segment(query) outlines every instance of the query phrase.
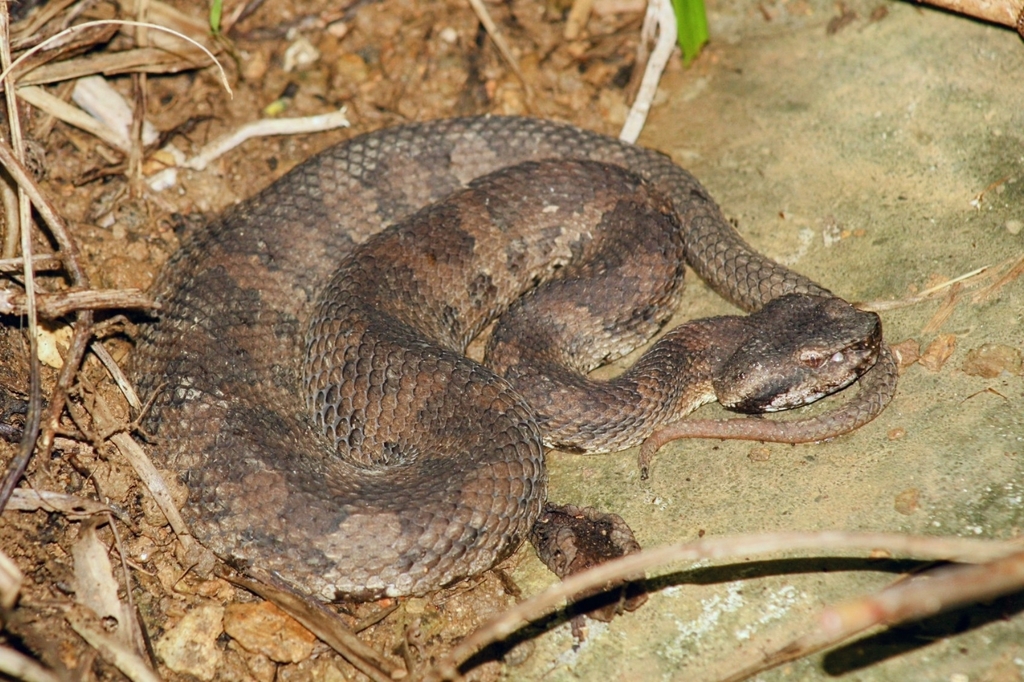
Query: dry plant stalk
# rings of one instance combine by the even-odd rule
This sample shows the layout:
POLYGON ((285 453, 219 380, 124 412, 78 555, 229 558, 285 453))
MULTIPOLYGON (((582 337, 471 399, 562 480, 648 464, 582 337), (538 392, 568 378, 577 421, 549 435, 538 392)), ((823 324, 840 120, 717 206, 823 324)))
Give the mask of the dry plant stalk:
MULTIPOLYGON (((2 510, 24 472, 35 446, 43 457, 48 458, 67 396, 92 336, 93 311, 80 309, 76 314, 73 337, 62 368, 46 409, 45 418, 27 419, 21 446, 18 454, 9 466, 0 489, 0 510, 2 510)), ((70 238, 63 220, 7 144, 0 140, 0 163, 32 203, 48 227, 59 248, 59 255, 74 285, 86 290, 90 288, 89 279, 79 261, 77 248, 70 238)), ((30 239, 25 234, 21 241, 29 241, 29 248, 23 249, 26 259, 27 282, 32 276, 30 239)), ((39 360, 35 345, 36 333, 30 333, 34 361, 39 360)), ((26 291, 27 300, 34 314, 34 298, 26 291)), ((32 396, 32 402, 38 406, 38 396, 32 396)), ((30 403, 29 416, 33 415, 30 403)), ((32 373, 38 377, 38 370, 32 373)))
POLYGON ((469 0, 470 5, 494 43, 506 64, 510 67, 523 86, 528 104, 533 102, 533 93, 532 88, 520 68, 518 61, 512 52, 502 33, 494 21, 482 0, 469 0))
POLYGON ((7 510, 30 511, 41 510, 49 512, 58 512, 73 520, 85 519, 98 515, 105 515, 113 513, 113 509, 107 505, 91 499, 52 491, 38 490, 30 488, 16 488, 7 505, 7 510))
MULTIPOLYGON (((160 306, 138 289, 125 289, 123 290, 98 290, 68 291, 49 293, 40 293, 35 297, 38 316, 49 319, 55 319, 78 310, 125 309, 156 309, 160 306)), ((28 295, 7 290, 0 291, 0 314, 21 316, 27 314, 28 304, 28 295)))
POLYGON ((664 70, 676 48, 677 24, 671 0, 649 0, 642 30, 641 41, 638 51, 638 65, 641 61, 640 56, 646 54, 646 42, 656 39, 654 47, 646 61, 646 65, 636 98, 630 110, 619 136, 621 140, 632 143, 636 142, 644 126, 664 70))
MULTIPOLYGON (((9 159, 2 162, 17 185, 16 194, 6 190, 4 196, 5 202, 16 203, 16 207, 8 204, 5 214, 7 218, 5 242, 5 255, 12 255, 19 242, 24 261, 23 274, 27 300, 26 315, 30 341, 30 379, 29 400, 23 433, 17 454, 11 463, 0 487, 0 512, 25 471, 34 448, 40 424, 41 402, 41 383, 35 296, 35 275, 32 267, 31 206, 28 200, 28 188, 19 180, 13 167, 21 168, 25 157, 17 102, 12 88, 5 88, 6 107, 10 134, 10 147, 4 142, 0 143, 9 159)), ((0 81, 14 83, 7 78, 13 64, 9 48, 9 18, 5 3, 0 9, 0 66, 3 70, 0 81)))
POLYGON ((51 672, 35 661, 27 656, 7 647, 0 647, 0 673, 11 678, 25 682, 63 682, 58 676, 51 672))
POLYGON ((850 600, 824 610, 819 615, 816 629, 763 656, 760 660, 741 667, 735 673, 718 682, 738 682, 764 671, 818 652, 861 634, 929 616, 939 612, 979 601, 983 601, 1020 590, 1024 583, 1024 553, 1018 553, 980 565, 944 567, 906 580, 901 580, 877 593, 850 600))
POLYGON ((389 682, 401 673, 392 663, 359 640, 340 620, 337 615, 320 602, 294 592, 271 575, 257 569, 249 571, 254 580, 231 575, 223 575, 225 579, 250 591, 273 603, 286 612, 340 654, 362 673, 375 682, 389 682))
MULTIPOLYGON (((683 560, 739 558, 769 552, 801 550, 860 550, 874 552, 883 548, 888 554, 920 559, 971 562, 996 562, 1023 552, 1024 538, 1013 541, 988 541, 954 538, 938 538, 879 533, 827 531, 777 533, 704 539, 645 550, 616 559, 574 575, 509 609, 466 637, 425 674, 425 680, 461 680, 457 667, 490 644, 504 639, 521 627, 556 610, 575 595, 601 585, 683 560)), ((891 610, 905 620, 932 615, 935 603, 945 608, 954 604, 943 604, 938 594, 935 600, 918 602, 917 609, 907 604, 891 610)), ((996 596, 985 582, 968 585, 958 591, 958 604, 996 596)), ((1024 588, 1024 570, 1018 570, 998 585, 997 594, 1005 594, 1024 588)), ((831 646, 841 640, 836 639, 828 642, 831 646)))

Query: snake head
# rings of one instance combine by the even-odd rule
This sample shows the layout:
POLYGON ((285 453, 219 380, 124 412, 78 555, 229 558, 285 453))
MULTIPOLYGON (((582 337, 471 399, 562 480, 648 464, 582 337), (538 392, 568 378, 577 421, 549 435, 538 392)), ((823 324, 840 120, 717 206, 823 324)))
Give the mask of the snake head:
POLYGON ((747 318, 750 334, 724 363, 713 383, 718 400, 727 409, 745 413, 773 412, 806 405, 849 385, 874 364, 878 357, 882 341, 881 322, 877 314, 858 310, 842 299, 791 293, 773 300, 747 318))

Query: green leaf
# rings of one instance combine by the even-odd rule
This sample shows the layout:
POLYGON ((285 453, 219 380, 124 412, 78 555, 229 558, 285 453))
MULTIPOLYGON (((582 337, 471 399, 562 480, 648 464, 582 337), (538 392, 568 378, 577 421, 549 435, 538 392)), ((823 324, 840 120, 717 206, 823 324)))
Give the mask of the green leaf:
POLYGON ((212 0, 210 7, 209 23, 212 35, 217 36, 220 34, 221 30, 222 8, 222 0, 212 0))
POLYGON ((690 63, 699 53, 702 46, 707 42, 709 37, 705 7, 703 0, 672 0, 673 7, 678 29, 678 42, 683 53, 684 63, 690 63))

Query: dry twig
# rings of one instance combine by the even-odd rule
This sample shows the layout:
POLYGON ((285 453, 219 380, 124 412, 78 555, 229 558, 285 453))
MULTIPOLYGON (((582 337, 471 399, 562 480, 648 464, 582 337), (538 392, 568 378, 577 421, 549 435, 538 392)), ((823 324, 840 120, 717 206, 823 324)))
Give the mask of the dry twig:
POLYGON ((0 672, 6 677, 24 682, 63 682, 59 677, 32 659, 8 647, 0 647, 0 672))
MULTIPOLYGON (((17 211, 11 209, 6 212, 8 218, 6 243, 9 247, 19 240, 24 261, 23 276, 27 299, 26 314, 30 339, 30 378, 29 401, 24 429, 17 454, 10 464, 0 488, 0 512, 3 509, 16 484, 24 474, 36 443, 41 417, 41 384, 35 297, 35 278, 32 266, 31 207, 27 198, 28 190, 13 168, 22 168, 24 153, 17 102, 12 88, 7 87, 5 91, 10 138, 10 146, 0 140, 0 148, 9 159, 1 161, 18 186, 15 198, 9 192, 4 198, 17 201, 17 211), (17 241, 13 237, 14 233, 18 235, 17 241)), ((9 47, 9 17, 5 5, 0 7, 0 65, 3 69, 0 82, 5 82, 12 65, 9 47)))
POLYGON ((344 625, 336 615, 319 602, 297 594, 271 575, 257 569, 250 572, 255 581, 229 574, 222 576, 227 580, 244 588, 275 604, 294 618, 323 641, 333 648, 361 672, 375 682, 390 682, 399 671, 392 663, 364 644, 344 625))
POLYGON ((736 558, 775 551, 814 550, 860 550, 873 551, 881 548, 892 554, 918 559, 980 562, 1003 558, 1022 550, 1022 540, 1008 542, 910 536, 895 534, 828 531, 808 533, 792 532, 704 539, 645 550, 608 562, 574 575, 504 612, 465 638, 426 673, 426 680, 459 679, 458 666, 489 644, 505 638, 522 626, 554 611, 574 595, 615 580, 621 580, 654 568, 685 560, 736 558))
POLYGON ((1003 287, 1018 278, 1024 275, 1024 254, 1014 261, 1006 271, 993 282, 974 294, 972 298, 973 303, 985 302, 1003 287))
POLYGON ((873 629, 919 619, 956 607, 993 598, 1017 591, 1024 587, 1024 551, 979 565, 943 567, 897 583, 877 593, 850 600, 826 609, 819 615, 817 628, 772 652, 764 654, 760 661, 742 668, 720 682, 738 682, 764 671, 828 648, 873 629))
MULTIPOLYGON (((159 305, 138 289, 125 289, 123 290, 106 290, 68 291, 37 294, 35 301, 38 315, 48 319, 55 319, 79 310, 124 309, 157 309, 159 305)), ((28 295, 9 290, 0 290, 0 315, 26 315, 28 308, 28 295)))
POLYGON ((471 6, 504 60, 515 74, 523 86, 528 104, 533 102, 533 93, 532 88, 521 70, 517 60, 500 30, 490 15, 482 0, 468 0, 471 6))
POLYGON ((51 491, 37 490, 30 488, 17 488, 13 493, 7 506, 7 510, 30 511, 41 510, 49 512, 60 512, 70 519, 77 520, 89 518, 93 516, 110 514, 114 511, 108 506, 92 499, 51 491))
POLYGON ((251 138, 265 136, 309 133, 350 126, 346 114, 346 107, 336 111, 324 114, 301 117, 273 119, 259 119, 241 126, 230 133, 208 144, 194 157, 183 164, 188 168, 200 171, 205 169, 212 161, 251 138))
POLYGON ((662 75, 667 64, 676 47, 677 29, 676 19, 670 0, 649 0, 641 35, 641 50, 646 51, 645 43, 654 40, 657 35, 654 49, 651 51, 637 95, 621 131, 619 137, 626 142, 635 143, 645 123, 662 75))
MULTIPOLYGON (((48 457, 67 395, 91 337, 93 311, 81 310, 77 313, 72 340, 64 363, 46 409, 45 419, 32 416, 31 406, 26 422, 22 444, 17 455, 8 467, 0 491, 0 510, 2 510, 18 482, 23 475, 35 445, 44 458, 48 457), (40 436, 40 427, 44 422, 45 426, 40 436)), ((69 236, 63 220, 7 144, 0 140, 0 163, 28 197, 48 227, 60 250, 60 256, 73 284, 84 289, 89 289, 89 280, 78 259, 78 251, 69 236)), ((26 284, 31 278, 31 242, 26 233, 23 237, 23 251, 26 257, 26 284), (25 251, 25 241, 29 245, 25 251)), ((30 333, 33 361, 37 363, 36 334, 30 333)))

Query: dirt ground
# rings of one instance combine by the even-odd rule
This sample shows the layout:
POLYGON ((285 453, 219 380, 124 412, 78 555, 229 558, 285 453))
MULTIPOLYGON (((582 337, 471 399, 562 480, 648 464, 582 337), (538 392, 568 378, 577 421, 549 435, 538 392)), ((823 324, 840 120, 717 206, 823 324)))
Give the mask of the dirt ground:
MULTIPOLYGON (((1024 340, 1024 282, 1004 273, 1024 252, 1024 43, 1012 32, 904 3, 789 0, 777 3, 711 2, 712 44, 692 66, 670 65, 640 143, 662 150, 698 175, 753 245, 850 299, 879 305, 889 342, 912 341, 924 358, 905 369, 895 401, 874 423, 829 443, 793 446, 695 441, 664 447, 647 482, 639 479, 634 451, 596 458, 550 453, 551 498, 622 514, 645 547, 694 537, 777 530, 847 529, 995 538, 1017 537, 1024 526, 1024 380, 1019 360, 1024 340), (985 266, 986 273, 922 302, 913 298, 932 287, 985 266)), ((240 60, 226 59, 236 95, 229 99, 209 70, 148 78, 149 118, 159 131, 185 126, 171 141, 188 152, 250 120, 286 92, 287 117, 321 113, 346 105, 353 125, 348 131, 252 140, 202 172, 182 171, 170 190, 132 192, 118 158, 85 134, 30 111, 26 127, 44 187, 60 204, 97 287, 146 287, 175 246, 189 214, 212 214, 267 183, 315 151, 356 133, 403 121, 477 113, 532 113, 615 134, 624 116, 641 11, 595 16, 580 41, 562 40, 564 6, 521 0, 487 6, 507 34, 537 95, 531 103, 461 0, 386 1, 345 8, 320 0, 266 3, 232 32, 240 60), (303 37, 319 52, 309 66, 285 72, 285 51, 303 37)), ((583 643, 557 618, 539 635, 471 670, 472 679, 716 679, 807 631, 821 607, 887 585, 918 564, 830 555, 784 557, 724 565, 681 565, 652 576, 649 604, 608 624, 590 623, 583 643)), ((182 561, 169 527, 110 443, 80 444, 67 437, 48 461, 33 460, 26 479, 32 487, 100 499, 116 510, 135 603, 165 679, 311 680, 365 679, 326 646, 263 612, 254 596, 182 561), (185 642, 196 645, 194 661, 176 659, 167 652, 185 642)), ((1018 594, 861 639, 758 676, 758 680, 1024 680, 1024 596, 1018 594)), ((5 621, 4 642, 73 679, 117 679, 121 674, 72 632, 64 616, 76 599, 75 553, 90 525, 55 512, 7 512, 0 527, 0 545, 26 574, 19 604, 5 621)), ((429 661, 497 611, 555 581, 527 547, 494 573, 430 599, 412 599, 361 636, 394 660, 429 661)), ((7 390, 25 391, 23 340, 14 321, 0 378, 7 390)), ((678 320, 732 311, 694 277, 678 320)), ((89 359, 72 403, 84 415, 94 389, 114 397, 99 363, 89 359)), ((129 352, 130 342, 121 336, 107 341, 117 359, 129 352)), ((95 532, 108 547, 116 542, 106 525, 95 532)), ((353 621, 378 608, 352 607, 353 621)), ((179 8, 202 19, 190 2, 179 8)), ((129 78, 113 83, 128 94, 129 78)))

